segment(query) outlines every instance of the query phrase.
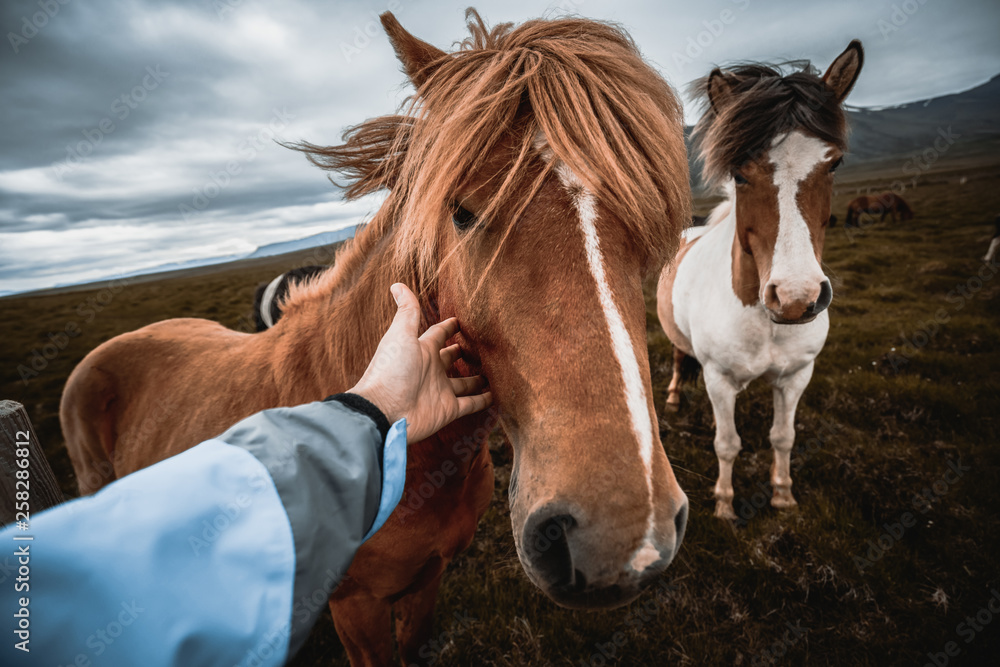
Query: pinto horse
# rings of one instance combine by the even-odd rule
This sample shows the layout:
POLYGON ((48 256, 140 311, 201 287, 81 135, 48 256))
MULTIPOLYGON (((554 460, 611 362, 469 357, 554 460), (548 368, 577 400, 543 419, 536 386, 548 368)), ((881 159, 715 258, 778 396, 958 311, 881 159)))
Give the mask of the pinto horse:
POLYGON ((277 325, 259 334, 240 334, 211 321, 193 319, 167 320, 112 339, 91 352, 71 374, 60 406, 63 433, 84 494, 102 485, 90 471, 110 466, 119 477, 183 451, 258 410, 313 401, 349 388, 360 378, 395 310, 388 287, 396 281, 415 286, 424 310, 423 326, 454 315, 461 324, 459 372, 487 376, 496 403, 492 414, 469 415, 409 449, 406 495, 382 529, 363 545, 330 602, 333 619, 353 665, 392 663, 392 619, 403 664, 423 663, 444 567, 469 543, 493 493, 494 477, 485 435, 497 420, 514 448, 514 467, 510 488, 511 521, 517 553, 529 579, 558 604, 576 609, 625 605, 662 574, 679 549, 686 523, 688 501, 675 478, 658 436, 647 352, 643 279, 676 251, 681 231, 690 218, 690 197, 681 105, 669 86, 642 58, 630 37, 613 24, 573 18, 488 27, 470 9, 468 38, 451 54, 409 35, 389 12, 380 19, 417 94, 400 113, 366 121, 346 133, 343 146, 297 145, 314 163, 350 178, 349 198, 388 189, 384 204, 360 234, 339 251, 332 268, 307 284, 292 287, 277 325))
POLYGON ((319 265, 308 265, 292 269, 276 277, 268 283, 260 284, 255 291, 253 317, 257 332, 263 331, 275 325, 282 315, 282 304, 293 284, 312 279, 330 267, 319 265))
POLYGON ((712 212, 707 226, 688 230, 679 253, 662 273, 658 287, 658 315, 674 349, 674 374, 668 390, 667 409, 678 407, 686 357, 693 355, 702 367, 715 418, 715 448, 719 461, 719 475, 714 491, 717 517, 736 519, 733 507, 732 467, 742 444, 734 423, 735 396, 751 381, 762 376, 773 385, 775 410, 770 439, 774 452, 771 505, 781 508, 795 505, 789 468, 797 404, 812 375, 814 362, 825 342, 829 325, 827 308, 832 298, 832 288, 821 267, 825 229, 830 220, 833 174, 846 148, 847 123, 841 104, 853 86, 864 59, 861 44, 854 40, 821 78, 808 66, 787 76, 771 66, 750 63, 727 70, 716 69, 695 88, 708 102, 708 109, 694 132, 711 182, 724 185, 729 197, 712 212))
POLYGON ((891 215, 893 223, 897 222, 897 214, 902 221, 910 221, 914 216, 912 209, 902 197, 889 190, 877 196, 863 195, 856 198, 849 203, 845 223, 845 228, 858 226, 861 214, 868 214, 874 216, 879 216, 879 222, 883 222, 887 215, 891 215))

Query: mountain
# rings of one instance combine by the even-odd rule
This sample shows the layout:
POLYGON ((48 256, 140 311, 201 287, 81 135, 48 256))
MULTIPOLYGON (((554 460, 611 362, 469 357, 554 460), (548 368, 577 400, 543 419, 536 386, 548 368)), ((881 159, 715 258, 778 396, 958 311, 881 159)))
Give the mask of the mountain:
POLYGON ((247 259, 284 254, 308 248, 330 245, 353 237, 359 225, 352 225, 344 228, 329 232, 324 232, 296 240, 271 244, 259 247, 252 253, 243 257, 247 259))
POLYGON ((899 155, 932 147, 940 132, 948 133, 949 128, 956 141, 974 141, 1000 135, 1000 74, 983 84, 963 92, 886 108, 848 108, 848 117, 851 128, 850 157, 853 163, 894 155, 899 155))

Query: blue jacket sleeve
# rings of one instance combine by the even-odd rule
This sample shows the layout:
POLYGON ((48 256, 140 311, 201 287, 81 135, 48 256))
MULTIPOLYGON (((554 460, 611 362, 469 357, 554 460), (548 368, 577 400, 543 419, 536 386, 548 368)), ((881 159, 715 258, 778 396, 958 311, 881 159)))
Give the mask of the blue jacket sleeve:
POLYGON ((242 421, 217 438, 112 483, 93 496, 72 501, 35 516, 26 532, 10 526, 0 532, 0 632, 0 665, 281 665, 299 649, 360 545, 384 523, 402 495, 406 458, 405 420, 392 425, 361 398, 341 395, 330 401, 264 411, 242 421))

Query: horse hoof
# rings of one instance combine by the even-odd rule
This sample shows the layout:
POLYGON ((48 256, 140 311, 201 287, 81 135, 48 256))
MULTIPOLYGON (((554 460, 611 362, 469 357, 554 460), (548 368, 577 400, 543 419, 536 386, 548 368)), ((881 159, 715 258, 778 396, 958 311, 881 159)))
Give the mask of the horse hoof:
POLYGON ((791 492, 792 491, 778 491, 776 490, 773 495, 771 501, 772 508, 781 509, 788 509, 797 506, 797 502, 791 492))
POLYGON ((718 500, 716 505, 715 516, 721 519, 733 521, 737 520, 737 516, 733 509, 731 501, 718 500))

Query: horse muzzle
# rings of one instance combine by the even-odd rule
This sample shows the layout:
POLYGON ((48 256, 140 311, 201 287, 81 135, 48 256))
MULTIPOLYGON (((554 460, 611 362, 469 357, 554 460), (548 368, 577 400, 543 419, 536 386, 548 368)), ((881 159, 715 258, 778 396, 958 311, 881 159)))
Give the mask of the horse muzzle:
POLYGON ((814 321, 817 316, 828 308, 832 301, 832 289, 829 280, 823 280, 819 285, 818 294, 814 292, 812 298, 807 297, 789 298, 782 292, 781 288, 772 283, 767 286, 762 303, 771 321, 777 324, 804 324, 814 321))
POLYGON ((518 543, 518 553, 528 576, 543 592, 560 606, 579 609, 613 608, 626 604, 636 598, 646 586, 657 580, 670 564, 680 547, 686 527, 688 512, 688 502, 686 496, 676 511, 671 525, 656 531, 653 538, 644 537, 639 547, 610 554, 607 547, 610 535, 620 527, 589 525, 581 512, 566 504, 551 503, 538 508, 527 517, 518 543))

